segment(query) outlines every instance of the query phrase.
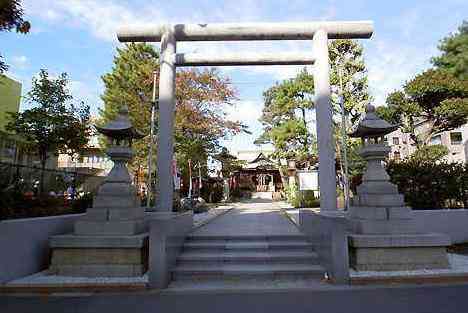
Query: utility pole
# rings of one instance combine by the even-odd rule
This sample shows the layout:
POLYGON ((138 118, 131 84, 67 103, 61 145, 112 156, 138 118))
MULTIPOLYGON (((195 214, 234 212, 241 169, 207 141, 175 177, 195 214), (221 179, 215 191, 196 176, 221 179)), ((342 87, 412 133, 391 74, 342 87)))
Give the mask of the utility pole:
POLYGON ((146 205, 148 209, 150 206, 151 195, 153 194, 152 173, 152 154, 154 142, 154 132, 155 116, 156 104, 157 106, 156 97, 156 90, 157 72, 153 70, 153 90, 151 102, 151 117, 150 136, 149 149, 148 168, 147 191, 147 201, 146 205))
POLYGON ((192 172, 191 159, 189 159, 188 162, 189 178, 189 185, 188 198, 191 199, 192 197, 192 172))
POLYGON ((344 171, 343 175, 344 181, 344 204, 345 210, 349 210, 349 205, 350 193, 349 188, 348 171, 347 148, 346 132, 347 126, 346 112, 345 109, 343 93, 342 70, 341 66, 339 66, 338 69, 339 83, 340 87, 339 94, 339 100, 341 109, 342 121, 342 147, 343 145, 342 151, 342 155, 344 166, 344 171))
POLYGON ((200 162, 199 160, 197 164, 198 166, 198 174, 199 178, 198 187, 198 197, 201 197, 202 180, 201 173, 201 167, 200 162))

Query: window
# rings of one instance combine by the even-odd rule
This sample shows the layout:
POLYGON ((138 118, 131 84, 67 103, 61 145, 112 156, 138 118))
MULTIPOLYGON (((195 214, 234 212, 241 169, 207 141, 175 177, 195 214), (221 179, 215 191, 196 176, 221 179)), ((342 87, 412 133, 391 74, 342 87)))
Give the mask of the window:
POLYGON ((463 140, 461 132, 451 132, 450 135, 450 140, 452 145, 458 145, 462 144, 462 140, 463 140))
POLYGON ((433 136, 431 139, 430 143, 433 145, 437 145, 442 143, 441 139, 441 135, 435 135, 437 136, 433 136))
POLYGON ((397 137, 393 137, 392 142, 393 140, 393 145, 399 145, 399 138, 397 137))
POLYGON ((401 160, 401 156, 399 151, 397 151, 393 153, 393 159, 397 161, 401 160))

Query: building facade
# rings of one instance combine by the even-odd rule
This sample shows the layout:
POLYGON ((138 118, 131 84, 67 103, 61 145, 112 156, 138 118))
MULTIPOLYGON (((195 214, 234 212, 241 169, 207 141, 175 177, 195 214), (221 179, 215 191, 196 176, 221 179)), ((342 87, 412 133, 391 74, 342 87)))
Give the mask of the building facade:
POLYGON ((9 113, 17 113, 19 110, 21 98, 21 93, 22 87, 21 83, 4 75, 0 75, 0 131, 6 131, 5 127, 9 120, 9 113))
MULTIPOLYGON (((445 159, 449 162, 455 162, 468 163, 468 123, 458 128, 453 130, 440 133, 434 135, 429 139, 429 144, 433 145, 440 144, 446 147, 449 152, 445 159)), ((391 149, 390 158, 396 160, 404 159, 411 155, 416 150, 416 146, 409 134, 404 133, 399 129, 385 136, 391 149)), ((426 124, 422 123, 417 126, 416 131, 420 133, 424 132, 426 124)))
POLYGON ((270 159, 270 156, 273 152, 273 150, 258 149, 260 150, 250 150, 238 151, 236 155, 237 159, 244 161, 245 165, 239 170, 233 173, 231 177, 230 176, 229 188, 233 193, 243 197, 248 197, 251 195, 255 197, 264 197, 268 199, 274 199, 279 198, 283 189, 283 183, 277 162, 270 159))
POLYGON ((58 168, 65 170, 75 171, 79 173, 96 175, 97 176, 107 176, 113 166, 113 163, 101 147, 99 143, 99 139, 97 135, 93 135, 90 139, 87 147, 81 155, 60 154, 58 158, 58 168))

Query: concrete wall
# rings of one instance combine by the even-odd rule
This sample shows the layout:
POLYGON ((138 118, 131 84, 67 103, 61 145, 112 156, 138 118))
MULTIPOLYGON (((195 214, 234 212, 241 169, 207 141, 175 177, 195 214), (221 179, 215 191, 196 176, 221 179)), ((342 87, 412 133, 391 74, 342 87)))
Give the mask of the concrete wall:
POLYGON ((413 212, 417 230, 421 232, 426 232, 443 233, 449 235, 452 241, 452 244, 459 243, 468 243, 468 210, 462 209, 457 209, 455 210, 414 210, 413 212))
POLYGON ((300 210, 299 215, 299 229, 311 240, 315 247, 321 264, 326 270, 330 279, 339 284, 346 284, 349 279, 348 235, 350 226, 344 215, 340 215, 336 213, 326 212, 320 213, 309 210, 300 210))
POLYGON ((150 232, 149 249, 149 285, 153 288, 166 288, 171 279, 170 271, 176 264, 177 257, 181 251, 186 235, 192 230, 193 224, 193 215, 192 210, 181 214, 174 214, 170 213, 164 214, 160 214, 156 213, 152 215, 147 214, 148 223, 150 232))
POLYGON ((8 281, 38 272, 47 268, 49 264, 49 258, 50 254, 49 245, 49 237, 53 235, 68 233, 73 231, 73 223, 83 214, 75 214, 73 215, 67 215, 47 217, 21 219, 0 221, 0 249, 1 253, 0 262, 0 283, 4 283, 8 281))

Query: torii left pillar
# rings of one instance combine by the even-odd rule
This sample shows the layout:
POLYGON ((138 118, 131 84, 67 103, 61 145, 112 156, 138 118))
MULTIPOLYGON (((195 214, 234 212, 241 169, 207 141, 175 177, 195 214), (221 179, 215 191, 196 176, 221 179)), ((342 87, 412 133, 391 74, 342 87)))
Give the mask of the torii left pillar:
POLYGON ((159 179, 157 181, 159 193, 159 198, 156 207, 156 211, 171 212, 173 205, 173 175, 172 170, 174 138, 173 132, 174 128, 175 100, 175 89, 176 67, 175 61, 173 56, 176 52, 176 40, 172 28, 168 26, 165 31, 161 39, 160 62, 159 95, 159 141, 158 146, 157 167, 159 179))

